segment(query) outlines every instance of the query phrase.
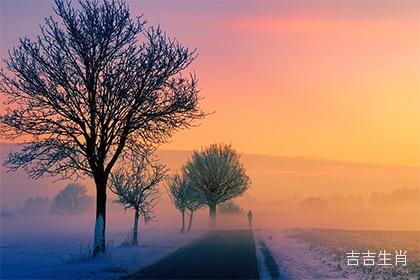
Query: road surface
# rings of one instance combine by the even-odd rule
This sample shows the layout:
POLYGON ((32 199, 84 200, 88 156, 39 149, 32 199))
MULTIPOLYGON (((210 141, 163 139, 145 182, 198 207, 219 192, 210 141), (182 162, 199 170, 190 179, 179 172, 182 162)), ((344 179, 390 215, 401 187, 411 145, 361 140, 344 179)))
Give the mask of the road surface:
POLYGON ((199 241, 182 249, 160 261, 151 267, 129 277, 131 279, 259 279, 258 267, 252 230, 219 230, 210 232, 199 241))

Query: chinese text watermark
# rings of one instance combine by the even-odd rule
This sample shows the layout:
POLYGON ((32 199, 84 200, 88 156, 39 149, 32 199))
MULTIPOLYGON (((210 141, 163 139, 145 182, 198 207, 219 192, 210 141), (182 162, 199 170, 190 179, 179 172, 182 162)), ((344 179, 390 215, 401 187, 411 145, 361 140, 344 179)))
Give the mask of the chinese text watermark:
POLYGON ((367 252, 360 253, 353 250, 346 254, 347 258, 347 266, 376 266, 374 265, 382 266, 407 266, 407 251, 400 250, 395 252, 395 255, 385 250, 379 251, 379 253, 368 250, 367 252))

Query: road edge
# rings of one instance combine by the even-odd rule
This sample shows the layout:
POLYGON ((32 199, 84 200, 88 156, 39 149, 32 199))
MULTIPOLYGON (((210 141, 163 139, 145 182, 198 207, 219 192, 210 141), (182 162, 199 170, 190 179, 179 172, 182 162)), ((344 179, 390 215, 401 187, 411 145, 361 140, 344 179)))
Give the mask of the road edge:
POLYGON ((207 231, 187 244, 178 249, 172 252, 150 265, 128 274, 118 278, 119 279, 124 280, 141 279, 144 277, 143 276, 156 269, 161 265, 167 262, 172 258, 181 254, 186 250, 192 247, 203 239, 208 235, 212 232, 211 231, 207 231))

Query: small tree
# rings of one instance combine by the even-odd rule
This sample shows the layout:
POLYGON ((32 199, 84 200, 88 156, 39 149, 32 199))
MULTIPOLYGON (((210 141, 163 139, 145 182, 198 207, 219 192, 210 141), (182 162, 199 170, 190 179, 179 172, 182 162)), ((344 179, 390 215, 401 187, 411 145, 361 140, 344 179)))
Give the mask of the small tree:
POLYGON ((146 224, 154 218, 154 208, 157 202, 158 196, 158 192, 157 185, 164 179, 166 171, 165 167, 155 161, 150 160, 149 154, 140 156, 138 159, 133 156, 129 170, 122 168, 111 174, 111 178, 109 186, 110 190, 118 196, 115 202, 123 205, 126 209, 130 208, 134 209, 134 219, 132 243, 134 245, 138 245, 138 222, 140 214, 141 214, 146 224))
POLYGON ((188 184, 188 191, 186 207, 189 211, 190 217, 188 227, 188 232, 190 232, 192 227, 193 217, 194 212, 204 206, 203 201, 204 201, 201 195, 201 193, 190 184, 188 184))
POLYGON ((250 180, 246 174, 245 169, 241 163, 239 154, 229 145, 218 144, 214 144, 209 147, 204 149, 200 152, 194 150, 192 158, 185 166, 185 173, 189 180, 196 190, 198 190, 204 203, 209 206, 210 222, 210 227, 214 227, 216 222, 216 205, 243 194, 249 188, 250 180))
POLYGON ((188 189, 189 187, 185 176, 182 172, 181 174, 176 174, 170 177, 168 181, 168 193, 175 207, 180 211, 182 219, 182 226, 180 231, 183 232, 185 231, 185 212, 187 208, 188 198, 188 189))
POLYGON ((181 213, 182 219, 182 223, 181 232, 185 232, 185 211, 189 209, 190 217, 188 227, 188 231, 190 231, 192 226, 193 217, 194 211, 195 211, 203 206, 203 200, 200 193, 193 187, 186 176, 184 172, 174 175, 169 179, 168 186, 168 192, 175 206, 181 213))
POLYGON ((92 202, 91 198, 87 194, 87 190, 86 186, 75 183, 70 183, 62 190, 56 195, 53 201, 51 208, 51 212, 55 213, 64 214, 77 214, 85 212, 90 207, 92 202))
POLYGON ((118 160, 129 159, 129 154, 134 151, 139 152, 146 146, 163 143, 178 129, 187 128, 204 115, 197 105, 199 100, 196 77, 192 74, 187 77, 181 75, 196 57, 195 52, 184 47, 177 41, 169 38, 159 27, 146 27, 145 21, 140 18, 132 19, 129 8, 124 0, 80 0, 76 9, 69 0, 55 0, 55 17, 47 17, 36 40, 24 38, 19 41, 19 45, 9 52, 9 58, 5 61, 6 69, 0 71, 0 91, 6 95, 10 106, 1 117, 1 136, 11 141, 19 141, 23 146, 21 151, 10 154, 5 165, 13 170, 23 167, 33 179, 47 175, 67 178, 87 175, 93 178, 96 188, 96 218, 94 234, 94 255, 105 251, 107 184, 110 173, 118 160))

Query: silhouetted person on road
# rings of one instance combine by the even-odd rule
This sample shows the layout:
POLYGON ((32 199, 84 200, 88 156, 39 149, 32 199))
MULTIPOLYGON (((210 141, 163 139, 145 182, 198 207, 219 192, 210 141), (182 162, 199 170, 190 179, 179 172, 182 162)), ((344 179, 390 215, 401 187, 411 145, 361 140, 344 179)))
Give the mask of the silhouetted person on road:
POLYGON ((252 224, 253 214, 250 209, 247 214, 247 215, 248 220, 249 228, 252 228, 252 224))

